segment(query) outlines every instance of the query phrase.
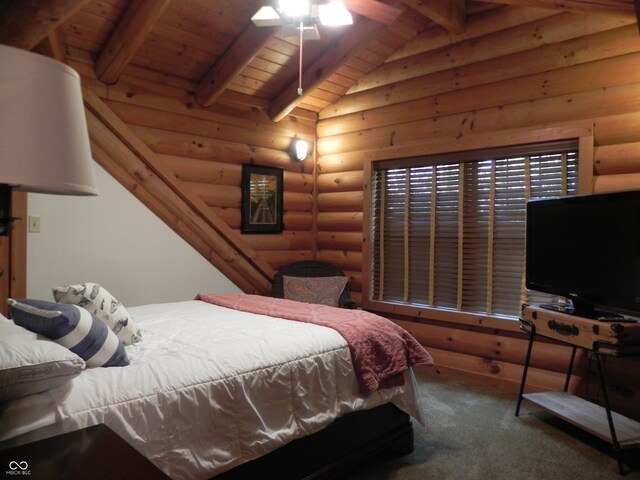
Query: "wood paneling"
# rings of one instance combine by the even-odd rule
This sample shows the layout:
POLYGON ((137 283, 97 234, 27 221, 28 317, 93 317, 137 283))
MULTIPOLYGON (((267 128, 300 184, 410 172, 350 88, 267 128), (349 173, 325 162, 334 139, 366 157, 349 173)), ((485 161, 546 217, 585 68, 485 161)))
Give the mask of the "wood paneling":
MULTIPOLYGON (((452 67, 460 67, 502 56, 526 51, 550 44, 573 39, 627 25, 634 25, 634 19, 603 15, 585 15, 564 13, 483 36, 477 39, 455 43, 447 47, 425 52, 393 62, 388 62, 361 80, 351 89, 350 93, 392 84, 400 82, 452 67)), ((510 67, 520 64, 512 63, 510 67)))
POLYGON ((119 21, 115 30, 102 50, 96 64, 96 70, 98 78, 105 83, 110 84, 116 83, 122 73, 130 61, 136 54, 139 48, 153 27, 168 5, 171 0, 134 0, 128 7, 124 15, 119 21))
MULTIPOLYGON (((327 214, 361 211, 363 178, 359 175, 368 159, 401 157, 499 145, 573 136, 595 135, 595 184, 598 191, 639 185, 633 173, 640 173, 638 114, 640 110, 640 39, 635 25, 626 18, 566 13, 553 16, 543 16, 507 29, 496 27, 496 31, 473 40, 464 37, 446 48, 426 50, 386 64, 361 80, 357 87, 333 106, 321 112, 318 124, 318 219, 325 218, 318 228, 318 238, 341 231, 357 231, 361 221, 358 217, 349 227, 343 220, 337 230, 326 219, 327 214), (609 180, 602 178, 606 173, 625 174, 624 180, 611 176, 609 180), (525 39, 523 32, 539 32, 525 39)), ((504 17, 504 9, 485 12, 484 19, 490 23, 491 16, 504 17)), ((343 243, 337 250, 344 251, 354 247, 343 243)), ((326 256, 329 245, 326 241, 321 250, 326 256)), ((439 32, 442 38, 450 38, 445 32, 439 32)))
MULTIPOLYGON (((556 139, 582 137, 581 145, 595 160, 581 176, 585 182, 580 191, 607 191, 640 187, 640 38, 633 17, 569 13, 523 17, 504 29, 490 17, 505 18, 504 8, 484 12, 483 35, 474 38, 472 34, 455 36, 432 28, 419 35, 433 40, 433 46, 421 41, 363 78, 343 97, 320 113, 318 125, 317 230, 318 258, 333 262, 346 271, 364 271, 362 282, 367 282, 367 266, 362 264, 362 227, 364 171, 368 161, 556 139), (494 32, 485 30, 487 25, 495 25, 494 32)), ((496 329, 481 328, 470 315, 468 323, 449 313, 428 312, 417 318, 406 308, 383 308, 380 313, 396 319, 434 353, 435 360, 447 366, 519 382, 527 340, 514 332, 517 323, 506 329, 509 320, 490 321, 496 329)), ((537 347, 530 384, 538 388, 561 388, 568 353, 566 347, 545 343, 537 347)), ((622 366, 610 361, 611 396, 618 407, 640 418, 640 409, 631 399, 640 393, 637 360, 630 360, 622 366)), ((586 357, 581 358, 572 387, 579 391, 586 384, 595 382, 586 357)), ((361 282, 352 282, 356 295, 361 282)))
POLYGON ((44 2, 40 0, 24 0, 19 2, 1 2, 0 7, 0 43, 23 49, 30 50, 40 43, 60 25, 86 4, 90 0, 50 0, 44 2))
POLYGON ((9 237, 0 237, 0 314, 8 316, 8 308, 7 299, 10 298, 10 274, 11 268, 10 241, 9 237))
POLYGON ((9 235, 0 237, 0 314, 8 316, 7 298, 24 298, 26 293, 27 231, 27 192, 13 192, 11 200, 11 211, 7 213, 16 220, 11 224, 11 230, 9 235))

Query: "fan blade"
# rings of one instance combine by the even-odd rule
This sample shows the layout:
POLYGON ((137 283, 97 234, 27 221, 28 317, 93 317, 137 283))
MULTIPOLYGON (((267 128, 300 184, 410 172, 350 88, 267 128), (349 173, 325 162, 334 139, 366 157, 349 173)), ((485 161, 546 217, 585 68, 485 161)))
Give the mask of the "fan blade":
POLYGON ((342 0, 343 4, 351 11, 367 17, 384 24, 390 24, 394 22, 403 11, 398 8, 388 5, 377 0, 342 0))

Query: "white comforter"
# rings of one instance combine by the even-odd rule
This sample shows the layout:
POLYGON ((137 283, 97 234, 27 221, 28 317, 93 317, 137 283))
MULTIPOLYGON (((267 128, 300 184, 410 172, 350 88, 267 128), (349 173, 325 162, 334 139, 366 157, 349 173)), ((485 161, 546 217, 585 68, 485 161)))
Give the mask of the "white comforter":
POLYGON ((337 332, 324 327, 235 311, 198 301, 189 301, 129 308, 142 332, 143 342, 126 348, 131 362, 127 367, 88 369, 65 386, 7 404, 0 420, 0 441, 14 437, 12 444, 61 433, 100 423, 107 425, 174 479, 208 478, 274 450, 292 440, 318 431, 343 414, 356 410, 371 408, 390 401, 421 421, 420 408, 416 401, 413 374, 408 372, 406 386, 376 392, 364 398, 359 392, 346 342, 337 332))

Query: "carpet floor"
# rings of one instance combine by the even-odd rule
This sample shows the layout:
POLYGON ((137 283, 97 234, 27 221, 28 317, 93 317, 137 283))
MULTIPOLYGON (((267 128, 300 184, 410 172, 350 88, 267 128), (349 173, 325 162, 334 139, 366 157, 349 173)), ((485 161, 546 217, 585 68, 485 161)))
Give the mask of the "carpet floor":
POLYGON ((441 371, 436 368, 420 368, 416 372, 421 400, 426 418, 424 427, 414 421, 415 447, 413 453, 402 457, 384 454, 344 478, 350 480, 414 480, 421 479, 520 480, 582 480, 617 479, 640 480, 640 449, 624 450, 625 460, 632 465, 633 471, 624 476, 618 474, 617 464, 610 445, 524 402, 519 417, 515 416, 517 396, 512 385, 490 384, 475 376, 441 371))

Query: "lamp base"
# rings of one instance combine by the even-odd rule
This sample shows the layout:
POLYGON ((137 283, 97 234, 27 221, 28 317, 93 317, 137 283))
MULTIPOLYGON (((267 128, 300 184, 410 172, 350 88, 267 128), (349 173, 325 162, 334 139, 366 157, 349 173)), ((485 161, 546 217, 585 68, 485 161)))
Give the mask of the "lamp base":
POLYGON ((8 236, 11 229, 11 223, 17 219, 11 218, 11 208, 12 188, 6 184, 0 184, 0 236, 8 236))

